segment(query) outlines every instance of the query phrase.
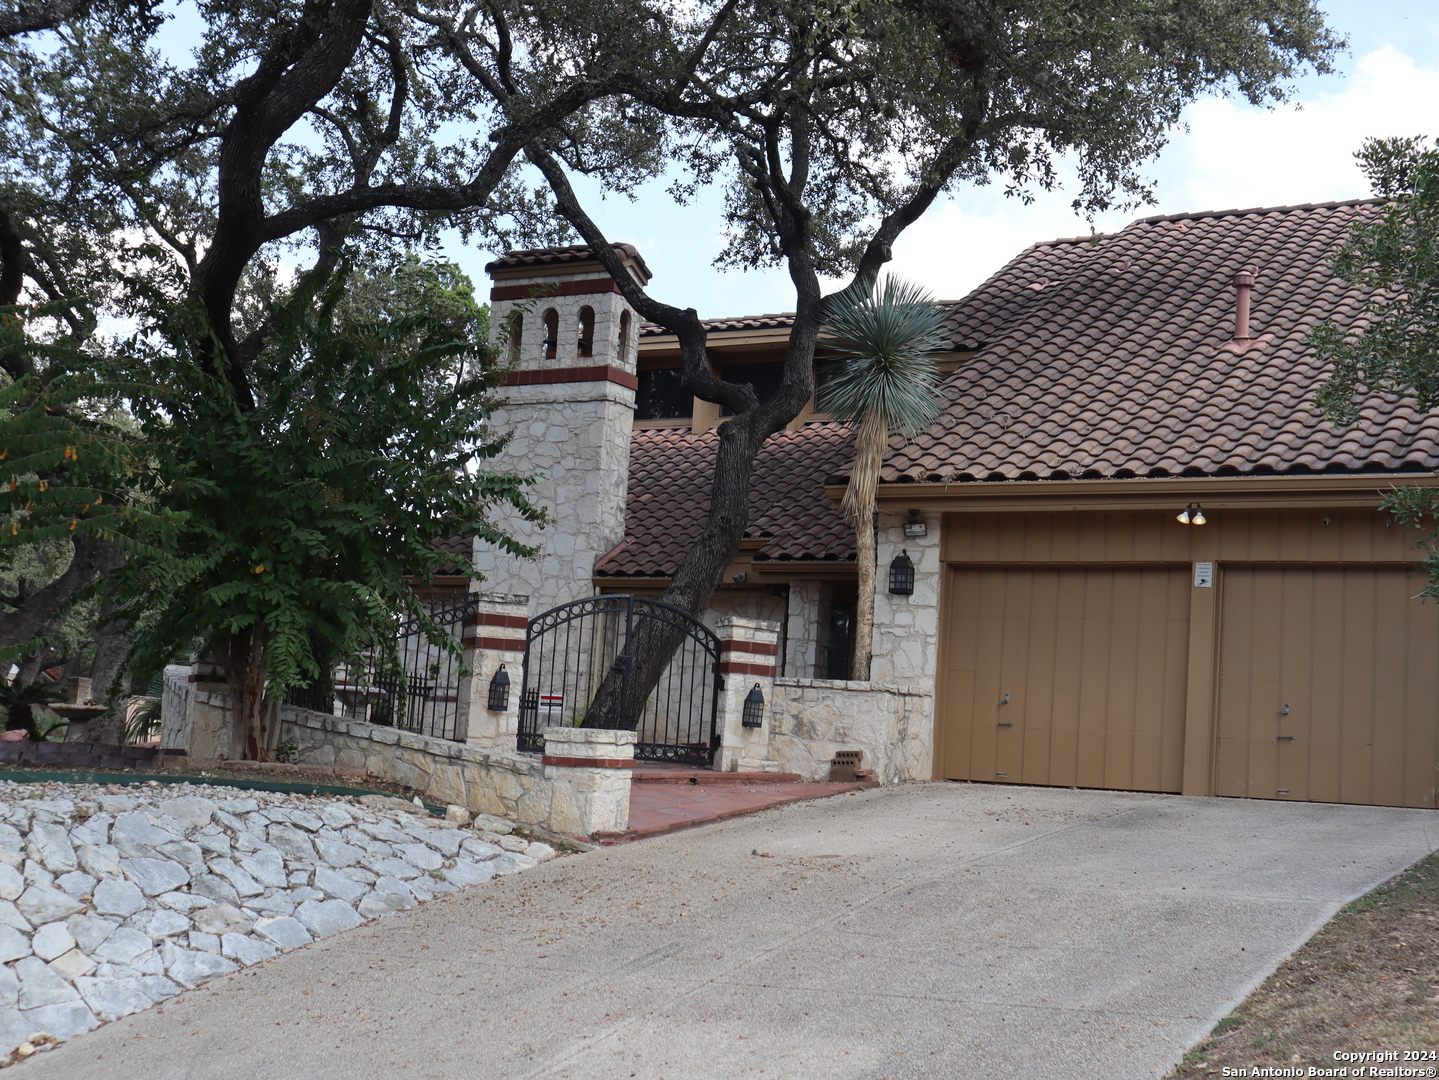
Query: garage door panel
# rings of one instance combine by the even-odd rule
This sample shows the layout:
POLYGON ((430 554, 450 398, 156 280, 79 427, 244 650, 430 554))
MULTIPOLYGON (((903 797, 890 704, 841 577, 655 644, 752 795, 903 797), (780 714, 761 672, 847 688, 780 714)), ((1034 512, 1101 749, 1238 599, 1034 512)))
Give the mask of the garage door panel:
POLYGON ((1439 608, 1413 602, 1404 570, 1393 568, 1228 567, 1224 571, 1221 631, 1218 756, 1215 787, 1218 794, 1383 805, 1434 806, 1435 726, 1439 719, 1439 608))
POLYGON ((1182 762, 1188 605, 1187 572, 1167 569, 951 569, 948 682, 941 707, 943 775, 959 779, 1004 779, 1026 783, 1178 791, 1182 762), (977 694, 966 696, 956 676, 967 670, 975 672, 977 694), (994 673, 994 694, 986 704, 984 673, 994 673), (1009 705, 997 705, 1006 691, 1012 695, 1009 705))

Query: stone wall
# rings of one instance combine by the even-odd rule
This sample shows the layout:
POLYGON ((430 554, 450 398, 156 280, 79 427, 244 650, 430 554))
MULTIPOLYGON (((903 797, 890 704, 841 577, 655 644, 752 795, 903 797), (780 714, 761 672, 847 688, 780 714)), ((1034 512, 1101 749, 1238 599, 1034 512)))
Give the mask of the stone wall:
POLYGON ((862 750, 862 767, 873 770, 881 783, 929 779, 932 771, 933 691, 928 686, 825 680, 783 678, 775 679, 769 717, 769 753, 782 770, 810 780, 828 780, 830 761, 838 750, 862 750))
MULTIPOLYGON (((628 828, 630 769, 550 766, 536 757, 491 750, 286 706, 282 708, 282 739, 296 742, 298 763, 366 770, 377 777, 414 788, 435 801, 463 806, 475 813, 495 814, 556 835, 583 838, 600 831, 621 831, 628 828)), ((632 747, 633 732, 593 732, 594 736, 628 737, 632 747)), ((611 759, 616 751, 606 754, 591 748, 585 753, 611 759)))
POLYGON ((182 751, 195 758, 224 759, 234 756, 228 720, 230 709, 230 696, 223 684, 201 681, 204 672, 190 666, 172 665, 165 668, 164 687, 161 704, 162 715, 161 748, 182 751))
POLYGON ((827 654, 827 620, 824 616, 830 588, 829 582, 800 581, 790 583, 784 639, 785 651, 781 671, 784 676, 795 678, 813 678, 824 674, 820 665, 827 654))
POLYGON ((191 669, 184 665, 170 665, 165 668, 161 704, 161 740, 160 745, 162 749, 188 749, 192 740, 190 705, 192 690, 188 677, 191 669))

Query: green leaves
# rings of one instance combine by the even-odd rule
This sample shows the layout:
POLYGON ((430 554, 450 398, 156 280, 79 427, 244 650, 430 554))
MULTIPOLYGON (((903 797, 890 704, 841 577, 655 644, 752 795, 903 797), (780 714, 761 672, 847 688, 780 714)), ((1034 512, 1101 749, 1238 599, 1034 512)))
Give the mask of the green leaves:
POLYGON ((523 478, 479 468, 500 443, 486 423, 493 406, 493 363, 482 336, 484 321, 478 305, 425 304, 423 274, 409 282, 405 304, 389 303, 376 315, 361 310, 352 298, 382 293, 393 284, 344 271, 322 284, 316 304, 272 310, 273 334, 254 366, 259 403, 251 412, 238 409, 229 381, 206 374, 202 365, 203 323, 182 311, 156 309, 149 322, 160 338, 137 347, 129 359, 134 374, 159 374, 136 409, 154 466, 155 499, 184 519, 163 559, 133 558, 117 577, 127 616, 156 611, 150 627, 136 634, 132 670, 145 678, 193 641, 210 651, 255 627, 264 627, 272 694, 320 675, 316 648, 331 658, 346 656, 381 635, 397 613, 421 614, 411 590, 456 558, 433 543, 451 534, 484 535, 514 555, 530 551, 491 527, 488 515, 502 502, 529 519, 539 515, 523 495, 523 478))
POLYGON ((1316 394, 1316 406, 1336 425, 1358 422, 1364 396, 1387 391, 1414 395, 1418 408, 1428 411, 1439 404, 1439 151, 1422 138, 1368 139, 1357 155, 1376 193, 1388 201, 1378 213, 1355 224, 1335 256, 1334 271, 1343 280, 1374 290, 1359 327, 1329 322, 1316 327, 1307 340, 1322 359, 1333 365, 1333 372, 1316 394))
POLYGON ((937 391, 942 376, 929 354, 941 348, 944 312, 923 287, 889 276, 877 293, 843 292, 831 300, 820 338, 820 346, 839 354, 841 359, 830 365, 818 393, 818 409, 840 417, 858 419, 871 414, 881 417, 886 427, 913 436, 937 420, 941 406, 937 391))

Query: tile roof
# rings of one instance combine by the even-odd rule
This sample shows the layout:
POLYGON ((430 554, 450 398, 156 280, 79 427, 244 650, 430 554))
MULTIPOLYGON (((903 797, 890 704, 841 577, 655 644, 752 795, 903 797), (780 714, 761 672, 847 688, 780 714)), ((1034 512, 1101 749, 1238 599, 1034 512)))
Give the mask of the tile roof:
MULTIPOLYGON (((895 439, 883 473, 886 482, 1423 470, 1439 469, 1439 416, 1422 414, 1393 394, 1369 400, 1360 424, 1339 430, 1320 418, 1311 402, 1326 371, 1303 339, 1318 322, 1329 319, 1359 328, 1367 294, 1330 274, 1331 255, 1353 220, 1373 212, 1374 200, 1145 218, 1109 237, 1065 248, 1057 263, 1053 244, 1032 248, 975 292, 976 299, 1005 279, 1054 278, 992 338, 985 350, 946 380, 946 412, 934 426, 907 444, 895 439), (1235 272, 1256 267, 1250 334, 1273 336, 1263 347, 1236 352, 1221 348, 1234 334, 1235 272)), ((978 315, 964 315, 978 339, 992 326, 981 303, 978 315)))
MULTIPOLYGON (((702 325, 708 333, 722 333, 728 331, 735 331, 792 327, 795 315, 794 311, 782 313, 702 320, 702 325)), ((652 322, 643 322, 640 327, 640 337, 660 336, 672 333, 668 328, 652 322)))
POLYGON ((1108 236, 1099 234, 1089 237, 1066 238, 1035 244, 1021 253, 962 300, 941 302, 951 310, 944 329, 949 336, 948 348, 955 351, 977 350, 994 341, 1014 322, 1032 308, 1050 299, 1044 295, 1058 286, 1087 261, 1108 236))
MULTIPOLYGON (((593 249, 587 244, 535 249, 507 251, 502 257, 485 264, 486 273, 492 273, 497 270, 511 270, 531 267, 560 265, 595 261, 593 249)), ((651 276, 647 266, 635 247, 627 243, 613 243, 612 247, 623 256, 634 261, 647 279, 651 276)))
MULTIPOLYGON (((853 531, 824 495, 823 486, 828 477, 847 468, 852 456, 852 437, 848 423, 811 423, 795 431, 782 431, 769 439, 756 461, 746 537, 769 540, 754 556, 756 561, 821 560, 854 560, 853 531)), ((596 574, 619 576, 671 576, 699 534, 707 510, 718 437, 716 431, 697 436, 685 428, 637 428, 630 443, 630 477, 625 542, 597 562, 596 574)))
MULTIPOLYGON (((1018 256, 962 300, 938 301, 950 311, 945 328, 949 336, 945 348, 955 351, 969 351, 979 349, 997 336, 1011 323, 1039 300, 1042 292, 1060 282, 1074 268, 1083 264, 1095 244, 1107 238, 1100 235, 1056 240, 1034 245, 1018 256)), ((709 334, 792 327, 794 312, 703 320, 702 325, 709 334)), ((670 334, 668 328, 646 321, 640 328, 640 337, 652 337, 670 334)))
MULTIPOLYGON (((468 560, 473 557, 473 537, 458 535, 433 541, 435 546, 451 554, 468 560)), ((460 573, 460 566, 454 562, 447 562, 435 570, 437 574, 448 575, 460 573)))

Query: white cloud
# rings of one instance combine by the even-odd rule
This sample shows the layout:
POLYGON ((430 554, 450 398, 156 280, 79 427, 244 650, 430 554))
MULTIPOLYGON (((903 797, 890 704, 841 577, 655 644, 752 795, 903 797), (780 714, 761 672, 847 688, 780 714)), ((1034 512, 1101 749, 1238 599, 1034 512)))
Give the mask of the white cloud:
MULTIPOLYGON (((1156 205, 1128 213, 1111 213, 1094 222, 1099 231, 1114 231, 1135 217, 1152 214, 1330 201, 1368 196, 1368 187, 1352 156, 1367 136, 1439 134, 1432 103, 1439 98, 1439 67, 1422 66, 1390 44, 1364 55, 1335 90, 1311 95, 1299 103, 1264 111, 1232 99, 1205 99, 1187 110, 1188 131, 1179 131, 1150 172, 1155 179, 1156 205)), ((1029 207, 994 188, 965 190, 910 229, 897 245, 891 272, 923 282, 944 299, 961 296, 1031 243, 1058 237, 1088 234, 1090 225, 1068 208, 1072 195, 1062 191, 1040 195, 1029 207)))

